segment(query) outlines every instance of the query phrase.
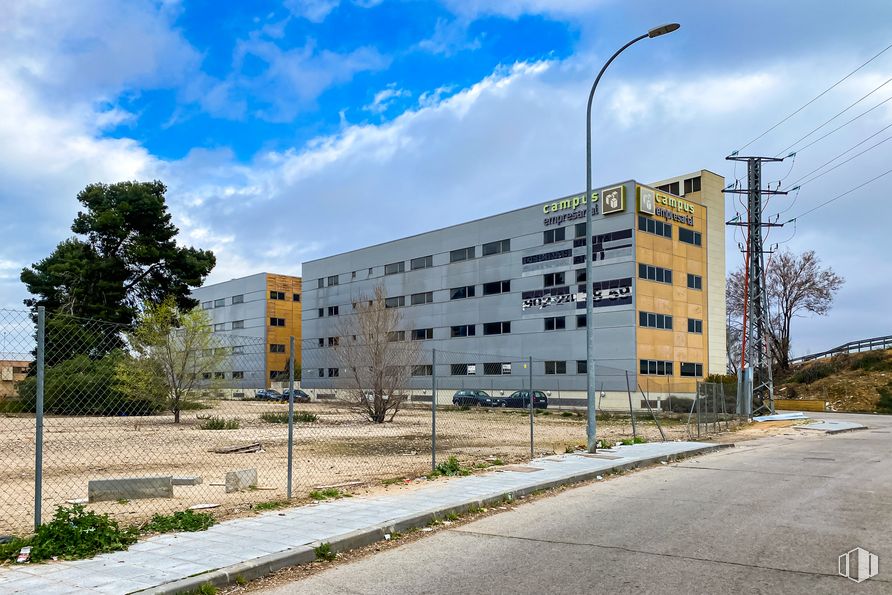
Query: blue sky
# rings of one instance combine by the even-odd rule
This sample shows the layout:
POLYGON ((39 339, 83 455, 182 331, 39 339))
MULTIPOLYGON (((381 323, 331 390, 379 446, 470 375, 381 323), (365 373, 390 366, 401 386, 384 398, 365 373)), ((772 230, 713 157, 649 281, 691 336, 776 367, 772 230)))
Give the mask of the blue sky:
MULTIPOLYGON (((648 181, 705 168, 732 179, 743 174, 723 157, 892 42, 892 4, 880 1, 848 3, 755 0, 751 2, 576 0, 275 0, 228 3, 180 0, 19 0, 0 4, 0 177, 0 234, 0 307, 19 307, 25 294, 17 274, 64 239, 77 208, 75 194, 89 182, 162 178, 184 243, 212 249, 219 255, 212 282, 264 270, 299 274, 302 261, 578 192, 584 183, 584 111, 588 86, 605 58, 630 38, 662 22, 682 22, 678 33, 637 44, 612 66, 595 100, 595 136, 612 142, 595 146, 595 184, 631 178, 648 181)), ((848 280, 830 319, 797 321, 795 352, 819 350, 853 338, 889 332, 886 305, 892 266, 883 255, 892 204, 883 198, 892 175, 804 218, 770 238, 795 251, 813 249, 848 280)), ((772 155, 892 76, 892 50, 750 148, 772 155)), ((768 211, 790 217, 889 168, 891 143, 876 148, 811 184, 789 203, 773 202, 768 211)), ((766 176, 789 183, 892 122, 888 103, 782 165, 766 167, 766 176)), ((879 89, 850 114, 892 96, 891 85, 879 89)), ((729 267, 740 262, 733 235, 728 236, 729 267)))

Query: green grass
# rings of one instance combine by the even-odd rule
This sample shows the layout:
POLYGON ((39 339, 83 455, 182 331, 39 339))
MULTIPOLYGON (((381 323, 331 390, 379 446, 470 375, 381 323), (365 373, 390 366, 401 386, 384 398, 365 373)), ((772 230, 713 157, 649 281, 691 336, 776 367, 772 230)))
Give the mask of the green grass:
POLYGON ((217 587, 216 587, 210 583, 205 583, 190 592, 191 595, 217 595, 218 591, 217 587))
POLYGON ((337 499, 345 497, 350 497, 350 494, 344 493, 335 488, 327 488, 320 490, 314 490, 309 493, 311 498, 317 501, 331 499, 337 499))
POLYGON ((459 519, 459 515, 458 514, 453 512, 450 512, 445 515, 445 519, 448 521, 453 522, 458 520, 459 519))
POLYGON ((388 478, 381 480, 381 484, 385 486, 393 485, 398 484, 404 483, 406 478, 404 477, 394 477, 392 478, 388 478))
POLYGON ((188 532, 202 531, 206 530, 215 524, 216 522, 213 516, 207 513, 196 512, 191 510, 186 510, 167 515, 155 514, 149 522, 142 527, 142 532, 149 533, 188 532))
POLYGON ((279 509, 288 506, 289 502, 285 500, 276 501, 262 502, 254 505, 253 507, 255 511, 266 511, 279 509))
MULTIPOLYGON (((289 419, 289 416, 287 412, 265 412, 260 415, 260 419, 268 423, 287 424, 289 419)), ((312 413, 304 412, 295 412, 294 417, 294 421, 297 423, 312 423, 318 421, 318 416, 312 413)))
POLYGON ((227 419, 215 416, 211 416, 206 418, 200 427, 203 430, 232 430, 239 429, 241 423, 236 419, 227 419))
POLYGON ((427 477, 430 479, 443 476, 465 476, 470 475, 471 470, 465 467, 462 467, 456 457, 450 456, 447 461, 437 464, 435 468, 427 477))
POLYGON ((181 402, 179 407, 180 411, 206 410, 215 408, 213 406, 200 401, 186 400, 181 402))
POLYGON ((317 559, 322 560, 329 561, 333 561, 337 554, 331 550, 331 547, 329 543, 323 543, 313 549, 317 559))
POLYGON ((624 445, 629 445, 646 443, 647 439, 642 436, 636 436, 633 438, 627 438, 622 440, 621 443, 624 445))
POLYGON ((564 411, 561 413, 561 417, 573 417, 574 415, 572 412, 568 411, 564 411))

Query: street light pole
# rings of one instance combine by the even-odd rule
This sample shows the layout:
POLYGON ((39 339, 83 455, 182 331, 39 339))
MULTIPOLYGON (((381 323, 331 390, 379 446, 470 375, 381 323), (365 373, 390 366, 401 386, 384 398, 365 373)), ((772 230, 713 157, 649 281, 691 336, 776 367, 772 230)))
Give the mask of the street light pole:
POLYGON ((593 257, 592 210, 595 202, 592 195, 591 138, 591 112, 594 94, 603 74, 616 57, 629 47, 639 41, 673 32, 679 28, 679 24, 673 23, 656 27, 628 42, 613 54, 602 67, 593 84, 588 98, 586 123, 586 250, 586 323, 587 417, 587 451, 593 454, 596 450, 596 385, 594 356, 593 291, 593 257))

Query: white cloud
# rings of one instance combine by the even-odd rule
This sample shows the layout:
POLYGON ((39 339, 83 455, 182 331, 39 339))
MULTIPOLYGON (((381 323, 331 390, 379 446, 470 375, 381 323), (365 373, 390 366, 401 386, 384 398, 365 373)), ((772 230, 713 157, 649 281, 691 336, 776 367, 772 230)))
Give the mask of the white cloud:
POLYGON ((609 2, 606 0, 444 0, 443 4, 453 13, 469 19, 474 19, 482 16, 493 15, 516 18, 525 14, 535 14, 556 15, 560 16, 585 14, 593 12, 603 5, 609 2))
POLYGON ((475 50, 481 47, 481 38, 468 39, 468 19, 449 20, 440 18, 436 22, 433 34, 428 38, 418 43, 418 48, 424 51, 445 56, 450 56, 460 51, 469 50, 475 50))
POLYGON ((291 13, 315 23, 320 23, 340 4, 340 0, 285 0, 284 5, 291 13))
POLYGON ((363 107, 364 110, 369 111, 373 113, 380 114, 388 110, 395 100, 402 97, 410 97, 412 93, 407 90, 396 88, 395 83, 391 83, 390 85, 375 94, 372 103, 363 107))

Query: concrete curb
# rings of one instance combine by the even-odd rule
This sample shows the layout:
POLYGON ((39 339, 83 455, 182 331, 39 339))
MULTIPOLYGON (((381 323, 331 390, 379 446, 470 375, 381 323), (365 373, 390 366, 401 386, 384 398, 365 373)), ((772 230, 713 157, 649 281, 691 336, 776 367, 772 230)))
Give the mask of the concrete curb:
MULTIPOLYGON (((565 478, 550 481, 478 499, 474 499, 455 505, 431 509, 427 511, 399 518, 385 524, 362 529, 334 537, 328 543, 332 551, 337 553, 359 548, 383 540, 386 533, 402 532, 423 527, 450 514, 461 514, 474 507, 481 508, 504 502, 505 498, 514 499, 556 487, 586 482, 596 477, 652 465, 662 462, 672 462, 733 447, 733 444, 716 444, 677 454, 655 456, 640 460, 616 464, 604 469, 575 474, 565 478)), ((251 581, 286 567, 305 564, 316 560, 315 548, 324 542, 314 542, 237 564, 214 570, 137 592, 141 595, 171 595, 193 591, 206 584, 221 587, 236 583, 238 578, 251 581)))

